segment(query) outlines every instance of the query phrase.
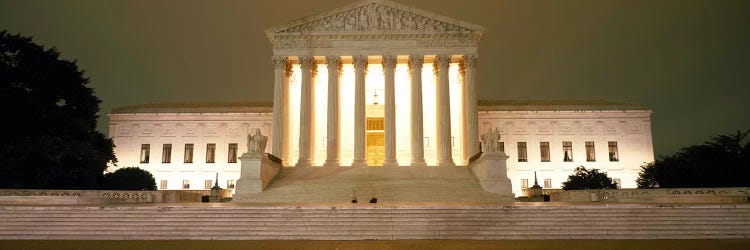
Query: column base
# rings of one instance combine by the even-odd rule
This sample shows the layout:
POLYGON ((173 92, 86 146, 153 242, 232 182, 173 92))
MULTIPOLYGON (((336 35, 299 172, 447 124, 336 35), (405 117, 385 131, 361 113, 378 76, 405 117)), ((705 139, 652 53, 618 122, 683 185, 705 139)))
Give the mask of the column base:
POLYGON ((338 167, 340 166, 340 162, 338 161, 332 161, 334 160, 328 161, 328 160, 322 165, 325 167, 338 167))
POLYGON ((449 160, 439 161, 438 164, 439 167, 454 167, 456 166, 454 162, 450 159, 449 160))
POLYGON ((423 158, 419 160, 412 160, 411 165, 411 167, 427 167, 427 165, 423 158))
POLYGON ((385 167, 399 167, 399 163, 397 161, 393 160, 391 161, 384 161, 382 166, 385 167))
POLYGON ((351 165, 353 167, 366 167, 368 166, 366 161, 363 159, 354 159, 351 165))
POLYGON ((295 167, 311 167, 312 165, 312 161, 310 160, 299 160, 295 165, 295 167))

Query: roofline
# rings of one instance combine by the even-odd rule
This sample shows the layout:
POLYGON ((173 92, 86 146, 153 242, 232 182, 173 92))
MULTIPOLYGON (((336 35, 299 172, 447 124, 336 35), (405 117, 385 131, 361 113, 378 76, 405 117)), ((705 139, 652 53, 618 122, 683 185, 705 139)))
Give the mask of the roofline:
POLYGON ((411 12, 417 14, 427 15, 439 21, 463 26, 475 32, 480 40, 485 28, 479 25, 455 19, 444 15, 398 3, 390 0, 361 0, 361 1, 323 12, 321 13, 310 15, 290 21, 285 24, 279 25, 265 30, 265 32, 269 41, 274 42, 273 37, 277 32, 308 22, 360 7, 373 3, 381 4, 386 6, 411 12))

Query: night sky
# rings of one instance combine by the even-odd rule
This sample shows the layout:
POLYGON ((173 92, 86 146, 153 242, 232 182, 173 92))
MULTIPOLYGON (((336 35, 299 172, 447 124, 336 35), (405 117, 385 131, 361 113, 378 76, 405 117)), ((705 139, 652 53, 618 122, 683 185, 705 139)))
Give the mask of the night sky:
MULTIPOLYGON (((671 154, 682 147, 703 142, 712 136, 750 129, 750 1, 698 1, 688 0, 666 1, 593 1, 398 0, 403 4, 484 26, 486 30, 480 44, 480 63, 478 95, 480 99, 604 99, 644 104, 653 109, 653 137, 656 155, 671 154)), ((99 129, 107 134, 106 114, 114 107, 157 102, 204 102, 272 100, 273 91, 272 50, 264 31, 269 28, 351 3, 347 0, 283 1, 71 1, 0 0, 0 29, 33 37, 36 43, 59 49, 65 59, 75 59, 90 79, 98 97, 103 100, 99 129)))

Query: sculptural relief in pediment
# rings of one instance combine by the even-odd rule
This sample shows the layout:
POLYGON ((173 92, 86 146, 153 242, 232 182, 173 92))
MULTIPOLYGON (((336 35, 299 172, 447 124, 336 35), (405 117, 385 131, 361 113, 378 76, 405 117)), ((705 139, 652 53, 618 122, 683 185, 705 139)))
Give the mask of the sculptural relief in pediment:
POLYGON ((332 32, 353 31, 427 31, 469 33, 473 31, 468 28, 438 20, 418 14, 388 6, 376 3, 372 3, 362 6, 297 25, 278 31, 278 33, 311 32, 324 32, 328 31, 332 32))

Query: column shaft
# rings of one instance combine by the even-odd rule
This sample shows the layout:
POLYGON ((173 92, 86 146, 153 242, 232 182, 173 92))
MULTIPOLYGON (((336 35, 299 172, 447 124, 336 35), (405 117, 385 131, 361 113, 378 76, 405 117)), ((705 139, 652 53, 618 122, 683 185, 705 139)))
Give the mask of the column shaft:
POLYGON ((455 166, 452 157, 451 133, 449 80, 449 70, 450 56, 446 55, 439 55, 435 57, 436 68, 436 75, 438 80, 436 90, 437 94, 436 103, 436 118, 437 138, 438 160, 438 165, 442 167, 445 166, 455 166))
POLYGON ((352 163, 352 167, 368 166, 365 157, 365 149, 366 131, 365 122, 366 118, 365 109, 365 78, 367 67, 367 56, 359 55, 354 57, 355 76, 354 117, 354 158, 352 163))
POLYGON ((328 56, 326 60, 328 71, 328 93, 327 126, 327 137, 326 141, 327 149, 327 157, 324 166, 331 167, 335 167, 340 166, 340 133, 339 129, 340 125, 339 121, 339 90, 341 70, 341 60, 339 56, 328 56))
POLYGON ((411 55, 409 58, 409 69, 411 84, 411 155, 411 167, 423 167, 427 165, 424 158, 424 153, 423 118, 423 109, 422 104, 423 100, 422 95, 422 79, 423 55, 411 55))
POLYGON ((313 145, 314 107, 313 97, 314 77, 317 65, 316 66, 315 59, 311 56, 300 56, 301 80, 300 114, 299 152, 299 159, 296 165, 298 167, 308 167, 312 166, 313 145))
POLYGON ((464 83, 463 90, 464 113, 464 143, 463 147, 464 151, 464 161, 468 163, 469 158, 479 153, 477 105, 475 76, 476 78, 476 71, 478 68, 478 57, 475 55, 465 55, 461 64, 463 75, 463 79, 464 83))
POLYGON ((273 111, 272 150, 272 154, 282 159, 282 165, 289 166, 288 149, 288 93, 288 87, 289 77, 291 73, 291 65, 286 56, 275 56, 272 58, 274 69, 274 90, 273 111))
POLYGON ((395 78, 396 56, 385 55, 382 62, 384 74, 385 108, 384 126, 385 138, 385 156, 383 164, 384 167, 390 167, 399 166, 396 157, 396 136, 395 93, 395 78))

